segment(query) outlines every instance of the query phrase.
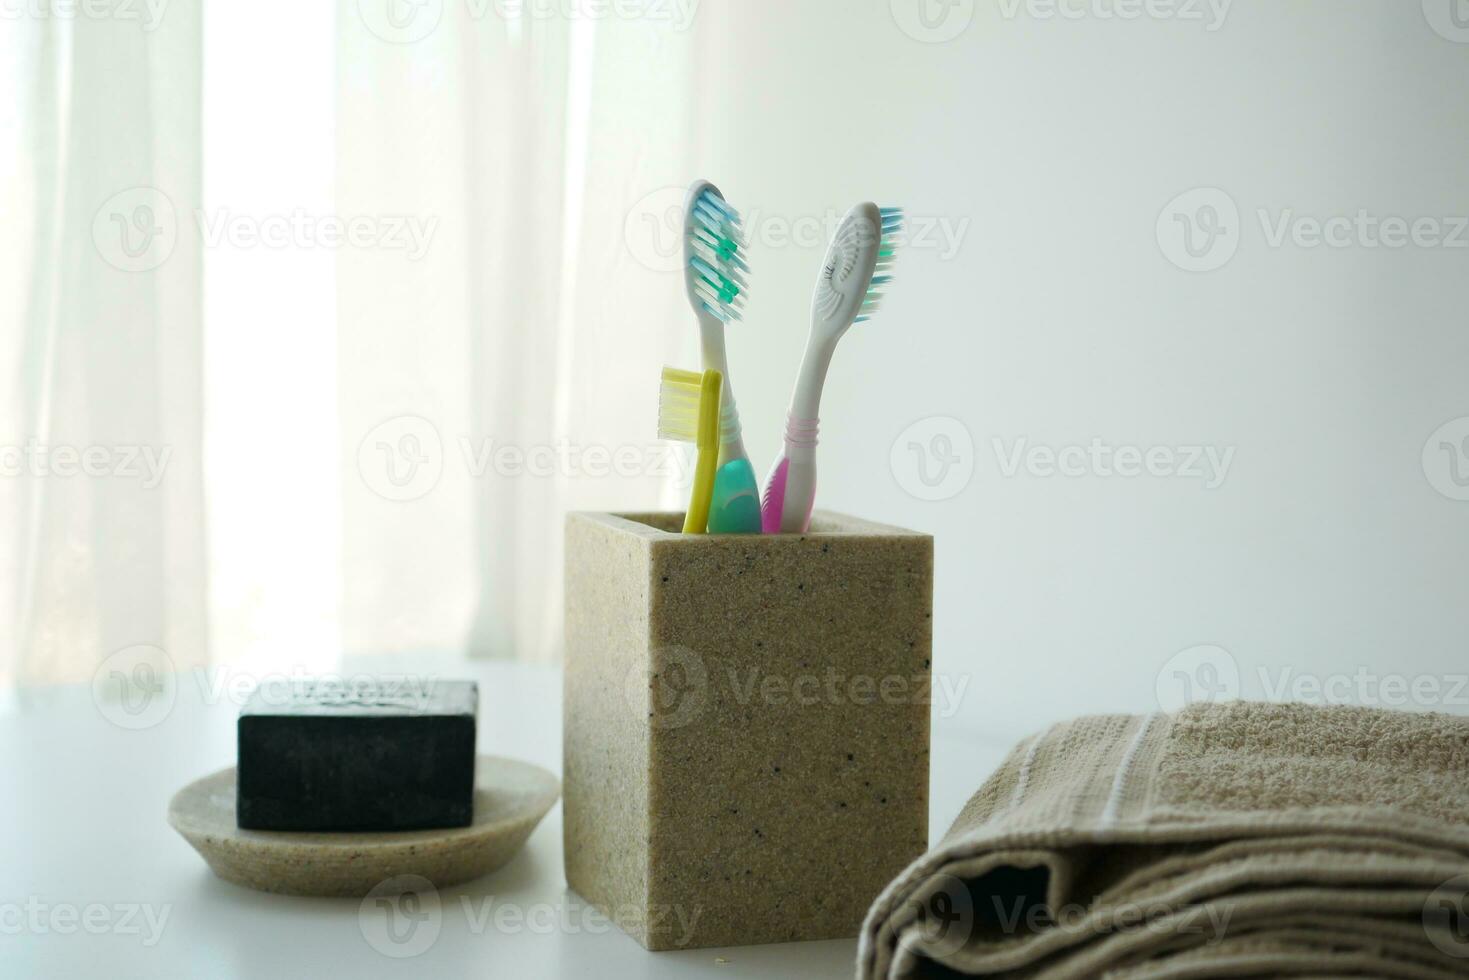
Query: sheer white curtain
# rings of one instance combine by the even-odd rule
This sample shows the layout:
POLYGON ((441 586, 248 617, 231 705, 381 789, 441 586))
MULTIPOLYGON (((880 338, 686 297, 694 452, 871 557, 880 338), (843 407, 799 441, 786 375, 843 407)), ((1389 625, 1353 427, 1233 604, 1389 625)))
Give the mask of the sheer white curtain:
POLYGON ((671 467, 655 443, 657 365, 691 353, 693 334, 678 275, 629 247, 628 224, 689 179, 691 114, 688 87, 695 40, 659 18, 541 16, 530 9, 507 18, 501 4, 431 4, 415 9, 434 24, 376 17, 372 5, 350 2, 339 9, 338 207, 343 213, 403 217, 432 232, 418 257, 385 249, 345 252, 338 262, 338 371, 343 463, 343 632, 346 649, 462 648, 479 655, 548 659, 559 653, 562 520, 566 509, 649 507, 667 492, 671 467))
POLYGON ((199 197, 199 16, 196 4, 175 1, 165 7, 136 5, 124 11, 76 8, 70 17, 31 5, 0 22, 0 287, 0 683, 84 680, 114 651, 142 643, 163 648, 180 667, 204 657, 205 570, 201 483, 200 249, 189 228, 199 197))
POLYGON ((4 144, 0 445, 0 683, 87 678, 111 651, 135 644, 160 645, 180 668, 214 654, 272 670, 317 653, 450 650, 534 660, 559 654, 562 520, 569 508, 643 508, 671 501, 680 468, 655 438, 658 364, 692 362, 696 344, 676 265, 677 229, 670 216, 694 170, 696 32, 674 19, 533 5, 343 0, 336 6, 336 49, 320 52, 336 80, 335 105, 314 109, 319 76, 297 29, 267 79, 250 72, 269 58, 262 33, 228 28, 231 11, 215 9, 203 44, 198 6, 175 0, 155 20, 23 18, 4 22, 4 144), (312 236, 294 230, 282 248, 233 240, 228 228, 293 222, 303 208, 312 236), (335 174, 321 178, 303 125, 318 116, 336 151, 335 174), (252 172, 241 147, 272 146, 252 172), (68 452, 48 470, 31 460, 63 446, 68 452), (318 231, 343 227, 346 241, 328 245, 318 231), (214 149, 203 194, 200 149, 214 149), (335 302, 310 285, 335 279, 335 302), (203 85, 201 50, 215 53, 203 85), (201 136, 201 89, 211 104, 201 136), (200 300, 206 259, 211 302, 200 300))

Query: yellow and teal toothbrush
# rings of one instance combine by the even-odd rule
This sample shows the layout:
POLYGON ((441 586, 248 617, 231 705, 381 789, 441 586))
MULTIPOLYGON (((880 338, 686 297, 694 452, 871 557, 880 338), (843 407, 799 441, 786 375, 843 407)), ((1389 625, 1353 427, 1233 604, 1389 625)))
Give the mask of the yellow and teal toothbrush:
POLYGON ((741 251, 746 249, 739 213, 727 203, 718 188, 704 179, 692 183, 686 201, 684 231, 685 280, 688 298, 699 321, 703 368, 717 372, 723 377, 721 436, 708 525, 709 533, 761 533, 761 503, 756 477, 742 440, 741 428, 729 379, 725 342, 725 325, 742 318, 749 268, 741 251))
POLYGON ((697 450, 694 479, 683 529, 683 533, 700 534, 712 529, 711 501, 714 491, 721 444, 721 398, 722 376, 718 370, 696 372, 664 367, 659 401, 658 436, 663 439, 693 443, 697 450))

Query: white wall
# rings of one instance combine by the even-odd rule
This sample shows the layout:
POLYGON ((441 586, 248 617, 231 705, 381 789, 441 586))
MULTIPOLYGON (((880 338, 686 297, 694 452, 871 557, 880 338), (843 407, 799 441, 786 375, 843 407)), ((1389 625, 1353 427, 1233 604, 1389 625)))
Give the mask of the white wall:
POLYGON ((1469 502, 1457 501, 1447 453, 1425 443, 1443 422, 1469 416, 1468 233, 1458 228, 1458 247, 1367 247, 1353 229, 1348 247, 1271 245, 1259 215, 1404 217, 1469 216, 1469 46, 1436 33, 1418 2, 1238 0, 1217 17, 1116 19, 1114 0, 1070 0, 1080 19, 1045 18, 1045 4, 924 0, 956 38, 931 44, 904 33, 917 2, 804 1, 798 4, 704 3, 690 38, 706 61, 701 166, 752 219, 754 284, 749 316, 731 341, 732 370, 757 468, 775 452, 824 242, 783 243, 782 222, 803 228, 868 197, 963 236, 952 255, 938 242, 906 249, 886 313, 843 341, 824 400, 821 505, 931 531, 937 539, 936 670, 971 682, 956 723, 1009 734, 1085 710, 1147 710, 1182 697, 1174 671, 1228 685, 1232 667, 1249 697, 1306 674, 1349 700, 1469 711, 1459 679, 1469 668, 1469 502), (1234 453, 1219 487, 1193 477, 1005 474, 992 440, 1008 451, 1023 437, 1030 445, 1197 446, 1234 453), (1167 257, 1181 227, 1164 209, 1177 194, 1218 187, 1239 210, 1203 261, 1233 257, 1212 272, 1186 272, 1167 257), (946 500, 923 501, 909 441, 930 446, 936 433, 959 439, 946 500), (1419 683, 1417 696, 1396 691, 1392 676, 1419 683))

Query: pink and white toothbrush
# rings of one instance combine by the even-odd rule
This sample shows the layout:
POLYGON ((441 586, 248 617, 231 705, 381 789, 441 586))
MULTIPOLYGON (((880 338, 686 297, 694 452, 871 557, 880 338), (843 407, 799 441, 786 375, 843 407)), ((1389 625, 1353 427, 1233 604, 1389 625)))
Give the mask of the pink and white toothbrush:
POLYGON ((853 323, 868 320, 879 308, 884 287, 891 281, 890 269, 903 219, 901 208, 880 208, 869 201, 853 207, 841 221, 830 245, 813 294, 811 328, 788 415, 783 452, 768 474, 762 498, 762 532, 767 533, 803 533, 809 529, 815 494, 816 470, 815 454, 819 425, 819 402, 826 374, 837 343, 853 323))

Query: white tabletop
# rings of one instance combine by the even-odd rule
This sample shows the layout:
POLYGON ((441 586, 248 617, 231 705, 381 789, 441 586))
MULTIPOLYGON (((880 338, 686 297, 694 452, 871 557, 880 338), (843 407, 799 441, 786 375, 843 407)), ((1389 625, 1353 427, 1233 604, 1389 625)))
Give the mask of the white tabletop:
MULTIPOLYGON (((33 691, 0 715, 0 807, 6 826, 0 836, 0 973, 7 977, 371 977, 403 974, 490 977, 849 977, 853 972, 855 940, 649 953, 590 909, 566 887, 562 871, 561 809, 558 803, 510 865, 480 880, 439 892, 439 915, 422 919, 410 942, 385 943, 358 900, 299 898, 253 892, 217 879, 165 819, 168 800, 181 785, 233 763, 238 696, 228 682, 244 679, 242 672, 217 668, 179 674, 173 707, 148 727, 126 730, 112 720, 132 721, 115 706, 99 707, 87 685, 33 691)), ((479 749, 531 761, 559 774, 561 765, 560 673, 552 668, 491 662, 439 660, 431 666, 436 676, 476 678, 481 686, 479 749)), ((934 727, 931 840, 937 840, 969 795, 999 762, 1007 746, 947 728, 939 719, 934 727)), ((340 672, 402 669, 402 660, 358 662, 340 672)), ((417 657, 412 670, 429 670, 417 657)))

